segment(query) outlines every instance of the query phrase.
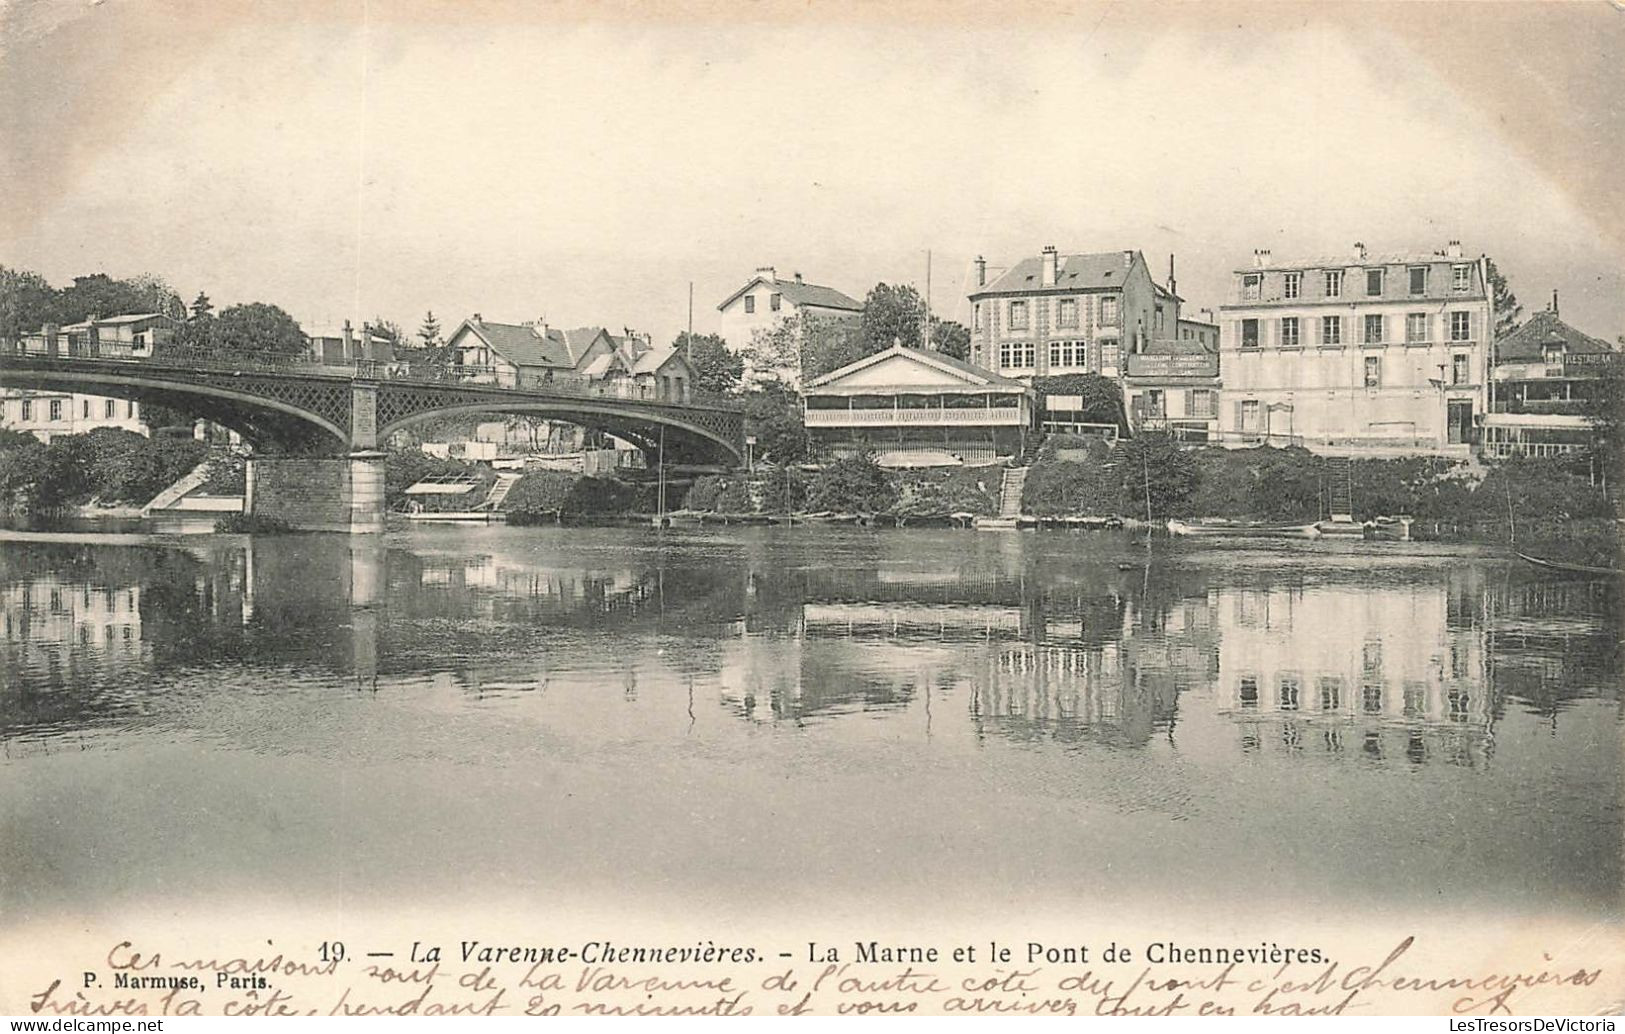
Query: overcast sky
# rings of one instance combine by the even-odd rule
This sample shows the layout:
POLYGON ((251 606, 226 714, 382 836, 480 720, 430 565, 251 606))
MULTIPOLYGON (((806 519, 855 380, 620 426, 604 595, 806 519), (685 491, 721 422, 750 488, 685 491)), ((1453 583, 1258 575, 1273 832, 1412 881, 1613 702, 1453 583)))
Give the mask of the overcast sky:
POLYGON ((0 264, 37 270, 56 284, 91 271, 162 274, 189 300, 201 288, 217 302, 274 301, 306 324, 383 315, 414 331, 428 308, 448 327, 474 311, 496 320, 632 326, 667 340, 685 324, 689 281, 694 281, 696 330, 716 327, 716 305, 762 264, 861 296, 876 281, 924 283, 930 250, 934 306, 962 319, 973 256, 1003 267, 1052 243, 1064 252, 1143 249, 1160 279, 1175 252, 1180 290, 1191 308, 1224 302, 1229 272, 1266 246, 1277 255, 1441 248, 1452 237, 1498 261, 1527 309, 1543 307, 1555 287, 1569 322, 1612 341, 1625 319, 1625 5, 1093 6, 1006 3, 872 8, 820 3, 608 8, 468 3, 166 3, 161 0, 0 0, 0 264))

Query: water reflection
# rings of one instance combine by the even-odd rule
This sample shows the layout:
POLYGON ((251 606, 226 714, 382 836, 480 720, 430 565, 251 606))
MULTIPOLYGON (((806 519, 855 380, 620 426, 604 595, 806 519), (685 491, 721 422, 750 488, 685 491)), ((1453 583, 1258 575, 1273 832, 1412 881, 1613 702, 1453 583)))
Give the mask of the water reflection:
MULTIPOLYGON (((289 878, 270 859, 287 856, 301 880, 321 872, 336 836, 372 880, 416 857, 440 885, 526 873, 574 886, 605 878, 610 854, 663 887, 669 853, 689 858, 682 878, 785 889, 772 877, 796 858, 810 896, 881 884, 927 852, 949 887, 987 877, 1105 895, 1154 868, 1165 884, 1229 892, 1256 875, 1259 845, 1272 847, 1271 884, 1297 894, 1364 889, 1383 900, 1501 893, 1617 910, 1621 880, 1619 588, 1611 582, 1565 581, 1461 549, 1443 556, 1417 544, 1372 554, 1334 544, 1272 552, 1159 543, 1155 553, 1116 535, 496 529, 357 542, 323 536, 156 547, 8 543, 0 547, 0 805, 23 820, 51 824, 61 800, 95 816, 8 858, 32 875, 5 893, 40 899, 102 885, 94 870, 55 873, 106 848, 101 831, 169 860, 168 838, 241 846, 232 864, 252 878, 289 878), (155 784, 194 804, 178 811, 118 810, 100 787, 155 784), (490 842, 548 862, 531 868, 457 853, 490 842), (289 835, 281 815, 296 800, 303 827, 289 835)), ((193 866, 184 879, 220 880, 217 870, 193 866)))
POLYGON ((587 675, 625 700, 701 680, 730 714, 754 723, 801 723, 846 715, 903 712, 941 698, 933 729, 956 707, 976 738, 1134 746, 1174 734, 1193 698, 1232 728, 1238 752, 1345 757, 1377 762, 1480 764, 1495 754, 1495 729, 1509 703, 1552 722, 1578 698, 1618 698, 1617 591, 1609 582, 1555 581, 1496 562, 1418 558, 1373 572, 1353 558, 1335 567, 1280 563, 1260 569, 1223 554, 1191 554, 1147 564, 1115 562, 1111 545, 1094 557, 1011 554, 1004 543, 945 562, 869 542, 837 564, 751 539, 698 539, 677 548, 624 548, 611 538, 551 551, 513 533, 472 550, 455 540, 353 543, 325 536, 178 550, 114 546, 13 545, 0 552, 7 706, 0 732, 8 740, 140 712, 143 694, 172 674, 213 667, 326 675, 328 684, 377 689, 380 679, 443 673, 472 699, 543 690, 556 672, 587 675))

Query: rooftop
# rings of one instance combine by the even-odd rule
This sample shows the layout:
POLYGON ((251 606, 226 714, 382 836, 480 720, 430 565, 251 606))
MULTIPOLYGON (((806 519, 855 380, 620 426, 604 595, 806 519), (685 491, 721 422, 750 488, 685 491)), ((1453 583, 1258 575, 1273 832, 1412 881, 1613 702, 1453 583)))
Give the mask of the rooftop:
POLYGON ((1498 363, 1540 361, 1548 344, 1562 344, 1567 354, 1602 354, 1620 351, 1604 341, 1590 336, 1561 321, 1555 311, 1544 310, 1534 314, 1521 326, 1508 335, 1497 340, 1495 353, 1498 363))
POLYGON ((766 284, 775 288, 784 299, 797 306, 811 306, 855 312, 862 312, 864 304, 833 288, 806 282, 800 279, 785 280, 759 273, 718 305, 719 310, 724 309, 744 293, 759 284, 766 284))
POLYGON ((1132 262, 1124 257, 1139 258, 1139 251, 1119 251, 1058 256, 1058 266, 1055 286, 1042 285, 1042 256, 1025 258, 989 283, 972 291, 971 296, 1002 293, 1028 293, 1041 290, 1095 290, 1121 287, 1126 280, 1132 262))

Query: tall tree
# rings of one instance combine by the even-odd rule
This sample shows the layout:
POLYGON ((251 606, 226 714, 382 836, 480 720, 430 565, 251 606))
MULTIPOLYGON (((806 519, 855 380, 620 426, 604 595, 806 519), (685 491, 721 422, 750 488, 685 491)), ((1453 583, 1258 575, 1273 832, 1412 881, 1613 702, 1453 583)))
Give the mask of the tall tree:
POLYGON ((970 354, 970 331, 957 321, 932 320, 932 346, 938 351, 960 360, 968 361, 970 354))
POLYGON ((0 340, 14 341, 25 335, 39 330, 44 324, 53 320, 59 306, 58 292, 41 276, 34 272, 0 266, 0 340))
POLYGON ((274 305, 257 302, 231 306, 223 310, 213 321, 213 342, 221 347, 244 352, 258 352, 282 355, 300 355, 308 349, 308 341, 297 322, 285 311, 274 305))
POLYGON ((416 334, 420 342, 420 347, 427 349, 439 348, 443 343, 441 339, 442 329, 439 322, 431 310, 428 310, 416 334))
POLYGON ((200 291, 192 303, 190 309, 190 318, 195 319, 207 318, 212 316, 214 305, 205 292, 200 291))
POLYGON ((861 320, 863 332, 871 352, 891 347, 895 341, 907 347, 920 348, 926 313, 925 300, 915 288, 909 285, 891 286, 882 282, 873 287, 866 297, 861 320))
POLYGON ((730 394, 739 391, 744 369, 744 357, 729 349, 724 339, 715 334, 691 335, 686 331, 678 334, 671 347, 686 355, 695 370, 695 389, 715 394, 730 394))
POLYGON ((1492 260, 1486 259, 1486 270, 1491 290, 1495 323, 1494 334, 1497 339, 1504 337, 1518 328, 1522 321, 1523 309, 1504 276, 1495 265, 1492 260))

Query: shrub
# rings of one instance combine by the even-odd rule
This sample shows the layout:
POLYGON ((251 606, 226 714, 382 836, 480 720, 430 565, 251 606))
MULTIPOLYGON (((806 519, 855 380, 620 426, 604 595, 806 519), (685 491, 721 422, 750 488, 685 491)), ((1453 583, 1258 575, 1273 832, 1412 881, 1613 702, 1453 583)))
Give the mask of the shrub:
POLYGON ((1040 516, 1065 516, 1080 515, 1105 516, 1121 512, 1117 487, 1101 464, 1066 461, 1041 461, 1030 468, 1023 487, 1022 512, 1040 516))
POLYGON ((818 473, 810 489, 809 504, 813 509, 847 512, 874 513, 887 511, 898 495, 896 486, 870 452, 863 452, 831 462, 818 473))

